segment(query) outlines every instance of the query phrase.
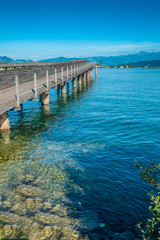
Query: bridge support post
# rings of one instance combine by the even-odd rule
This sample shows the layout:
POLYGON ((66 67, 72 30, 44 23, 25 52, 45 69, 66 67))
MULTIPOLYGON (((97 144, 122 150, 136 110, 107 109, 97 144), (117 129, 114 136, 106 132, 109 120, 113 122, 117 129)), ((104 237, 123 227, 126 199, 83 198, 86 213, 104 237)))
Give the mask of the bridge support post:
POLYGON ((10 129, 10 125, 9 121, 8 112, 5 113, 4 112, 1 116, 0 114, 0 130, 9 130, 10 129))
POLYGON ((92 77, 92 70, 90 68, 89 73, 89 78, 91 81, 92 77))
POLYGON ((39 99, 43 106, 44 105, 49 105, 49 92, 44 92, 46 93, 43 93, 39 95, 39 99))
POLYGON ((90 79, 89 71, 87 71, 86 75, 87 73, 87 81, 91 80, 90 79))
POLYGON ((77 79, 75 78, 72 80, 73 84, 73 88, 77 88, 77 79))
POLYGON ((90 71, 90 78, 92 81, 92 68, 90 71))
POLYGON ((90 69, 88 72, 89 77, 88 75, 89 80, 91 80, 91 78, 90 69))
POLYGON ((62 94, 66 94, 66 83, 64 83, 64 85, 62 87, 62 92, 61 90, 62 94))
POLYGON ((78 79, 78 85, 80 89, 82 85, 82 76, 80 75, 78 79))
POLYGON ((85 87, 86 85, 86 73, 84 73, 83 76, 83 83, 85 87))

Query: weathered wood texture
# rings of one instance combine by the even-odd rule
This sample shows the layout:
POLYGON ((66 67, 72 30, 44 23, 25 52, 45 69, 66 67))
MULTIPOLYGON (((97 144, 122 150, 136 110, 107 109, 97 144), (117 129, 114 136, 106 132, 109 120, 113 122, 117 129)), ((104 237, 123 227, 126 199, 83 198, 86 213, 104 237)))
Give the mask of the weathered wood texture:
POLYGON ((8 111, 17 107, 24 102, 32 99, 43 93, 47 91, 47 84, 49 89, 52 88, 56 88, 64 83, 69 79, 73 79, 86 72, 94 67, 94 63, 90 64, 85 61, 68 61, 70 62, 48 63, 42 64, 35 66, 34 64, 32 66, 28 64, 27 67, 0 71, 0 115, 8 111), (16 85, 16 79, 18 78, 19 85, 17 89, 16 85), (62 72, 62 67, 63 69, 63 75, 62 72))
MULTIPOLYGON (((19 69, 17 63, 16 65, 15 63, 14 66, 17 66, 15 69, 11 69, 5 70, 0 71, 0 89, 8 88, 9 87, 14 84, 15 84, 15 76, 17 75, 19 78, 19 82, 21 83, 31 81, 33 77, 34 73, 37 73, 37 78, 44 77, 46 74, 46 70, 48 70, 48 74, 50 75, 54 73, 56 67, 58 73, 59 72, 60 72, 62 67, 66 68, 68 65, 68 67, 72 65, 77 65, 77 61, 68 61, 70 62, 66 62, 42 63, 29 63, 25 65, 25 67, 19 67, 19 69)), ((79 66, 80 65, 86 63, 83 61, 78 61, 79 66)), ((8 67, 12 67, 12 64, 7 64, 8 67)), ((20 66, 24 66, 23 65, 20 64, 20 66)), ((2 66, 1 64, 0 67, 2 66)))
POLYGON ((78 63, 85 63, 88 61, 86 60, 72 60, 70 61, 53 62, 35 62, 19 63, 12 63, 4 64, 0 64, 0 69, 7 69, 16 68, 31 67, 36 67, 49 66, 47 67, 53 66, 57 67, 58 66, 61 64, 62 66, 62 64, 66 65, 67 63, 71 64, 69 63, 73 64, 78 63))

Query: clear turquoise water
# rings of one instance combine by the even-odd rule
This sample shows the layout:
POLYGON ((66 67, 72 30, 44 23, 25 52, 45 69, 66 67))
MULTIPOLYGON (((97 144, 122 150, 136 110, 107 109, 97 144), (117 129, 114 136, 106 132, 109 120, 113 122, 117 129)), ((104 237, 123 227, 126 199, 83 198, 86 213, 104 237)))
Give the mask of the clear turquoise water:
POLYGON ((0 214, 1 234, 12 235, 15 227, 17 232, 21 230, 20 235, 32 239, 49 239, 55 234, 56 239, 117 239, 118 234, 128 233, 128 239, 140 238, 135 225, 142 221, 145 221, 148 215, 149 198, 147 194, 152 188, 151 186, 140 179, 140 173, 135 167, 135 160, 149 165, 152 160, 159 161, 160 151, 160 93, 159 89, 160 79, 160 70, 136 69, 98 69, 98 78, 91 81, 83 88, 73 92, 71 83, 66 97, 57 94, 55 90, 51 90, 49 107, 43 107, 37 102, 28 102, 24 104, 22 112, 9 112, 12 128, 10 133, 2 134, 0 141, 0 175, 0 214), (52 233, 45 238, 45 229, 48 225, 52 233), (3 229, 6 225, 11 228, 9 233, 3 229))

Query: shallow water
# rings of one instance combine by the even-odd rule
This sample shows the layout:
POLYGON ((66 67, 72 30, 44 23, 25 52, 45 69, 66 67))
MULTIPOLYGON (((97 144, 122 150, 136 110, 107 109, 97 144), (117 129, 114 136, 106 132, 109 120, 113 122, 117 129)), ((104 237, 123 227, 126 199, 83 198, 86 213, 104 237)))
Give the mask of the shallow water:
POLYGON ((9 112, 12 127, 11 132, 1 133, 0 144, 0 237, 13 237, 29 239, 65 239, 69 240, 84 239, 102 240, 107 239, 140 239, 139 233, 135 225, 147 219, 148 215, 149 198, 147 194, 152 188, 140 178, 140 173, 135 166, 135 160, 149 165, 152 160, 158 161, 160 153, 160 110, 159 106, 160 102, 159 84, 160 80, 160 70, 136 69, 98 69, 98 78, 91 81, 81 89, 73 92, 71 83, 66 97, 57 94, 55 90, 51 90, 49 107, 43 107, 37 102, 25 102, 22 112, 9 112))

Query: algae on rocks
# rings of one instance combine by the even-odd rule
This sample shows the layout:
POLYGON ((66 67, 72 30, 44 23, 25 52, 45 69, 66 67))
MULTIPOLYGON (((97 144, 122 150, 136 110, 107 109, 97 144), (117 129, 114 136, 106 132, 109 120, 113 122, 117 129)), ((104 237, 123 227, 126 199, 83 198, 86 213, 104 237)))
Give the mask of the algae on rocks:
MULTIPOLYGON (((0 214, 0 235, 4 238, 9 238, 13 235, 17 238, 23 238, 31 240, 45 240, 53 238, 53 236, 63 240, 88 240, 86 233, 89 226, 76 216, 85 216, 86 212, 83 213, 82 203, 78 201, 73 203, 67 196, 67 191, 74 190, 76 194, 79 193, 83 194, 83 190, 70 179, 69 175, 62 166, 54 164, 53 165, 42 162, 31 162, 17 161, 15 162, 9 162, 6 169, 5 164, 1 171, 0 194, 0 205, 1 209, 0 214), (81 233, 81 229, 83 229, 83 233, 81 233), (69 182, 69 188, 67 187, 69 182), (71 214, 75 212, 77 214, 71 214)), ((90 217, 89 223, 91 223, 91 229, 94 230, 97 226, 97 216, 92 216, 95 214, 90 214, 89 219, 90 217)))

